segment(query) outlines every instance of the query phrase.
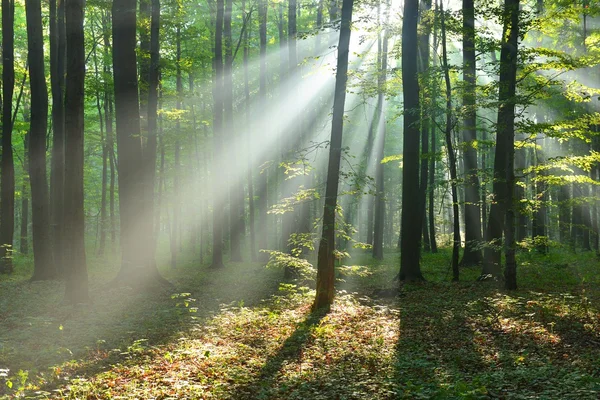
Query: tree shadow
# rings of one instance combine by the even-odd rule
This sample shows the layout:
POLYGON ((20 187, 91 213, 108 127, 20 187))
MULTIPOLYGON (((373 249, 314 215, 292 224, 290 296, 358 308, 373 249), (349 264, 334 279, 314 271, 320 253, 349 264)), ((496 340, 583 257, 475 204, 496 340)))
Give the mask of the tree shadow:
MULTIPOLYGON (((95 303, 81 306, 58 306, 64 290, 60 282, 45 282, 41 284, 12 284, 10 289, 15 297, 7 306, 13 309, 9 316, 4 314, 0 320, 0 341, 3 345, 0 360, 1 367, 10 369, 9 377, 21 369, 29 372, 28 383, 40 387, 35 390, 49 391, 64 385, 66 381, 78 377, 89 377, 107 370, 117 363, 135 363, 137 357, 157 346, 167 345, 188 334, 191 328, 204 324, 214 315, 219 312, 222 304, 238 304, 255 305, 277 293, 279 285, 276 271, 270 271, 261 266, 249 264, 217 272, 199 269, 195 264, 170 273, 169 279, 176 284, 171 294, 167 291, 136 290, 132 288, 115 288, 105 291, 103 282, 93 282, 90 289, 95 303)), ((19 388, 15 384, 12 390, 2 383, 0 387, 0 395, 9 394, 19 388)))
POLYGON ((308 314, 303 321, 297 324, 294 331, 285 341, 276 353, 268 357, 265 363, 256 377, 250 381, 236 388, 233 392, 229 394, 229 398, 238 400, 249 400, 259 398, 271 388, 274 386, 278 375, 286 363, 297 361, 302 357, 303 350, 311 343, 314 330, 329 312, 322 310, 317 310, 308 314))

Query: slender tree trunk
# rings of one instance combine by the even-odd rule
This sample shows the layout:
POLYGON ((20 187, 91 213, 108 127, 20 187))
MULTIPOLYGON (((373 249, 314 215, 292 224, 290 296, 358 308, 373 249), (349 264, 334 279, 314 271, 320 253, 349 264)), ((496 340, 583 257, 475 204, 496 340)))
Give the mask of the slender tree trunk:
MULTIPOLYGON (((107 142, 104 131, 104 126, 106 119, 103 115, 103 108, 107 109, 101 105, 101 99, 100 91, 96 89, 96 104, 99 120, 100 135, 102 147, 102 163, 101 186, 100 226, 100 238, 97 253, 98 256, 103 256, 105 251, 106 239, 106 233, 108 226, 107 197, 108 173, 108 149, 107 142)), ((94 46, 93 53, 93 57, 95 77, 99 80, 100 78, 96 48, 94 46)), ((93 31, 92 32, 92 38, 94 42, 97 40, 93 31)))
POLYGON ((451 183, 452 206, 453 226, 453 242, 452 261, 453 281, 459 281, 459 256, 461 244, 459 206, 459 202, 457 190, 457 163, 452 138, 453 121, 452 120, 452 91, 450 79, 450 74, 448 62, 445 17, 444 11, 442 2, 440 3, 441 21, 442 49, 442 60, 446 93, 446 112, 445 135, 451 183))
POLYGON ((378 76, 377 124, 376 146, 377 152, 375 174, 377 194, 375 204, 373 247, 373 257, 377 259, 382 260, 384 256, 383 251, 384 227, 386 202, 384 184, 384 166, 382 162, 384 155, 386 130, 385 103, 384 93, 387 74, 388 40, 388 33, 387 26, 389 22, 389 1, 386 5, 385 20, 386 27, 383 34, 381 53, 378 57, 380 61, 378 76))
POLYGON ((319 243, 317 273, 316 294, 313 309, 329 308, 333 304, 334 292, 335 270, 334 266, 335 262, 335 225, 339 179, 339 172, 341 160, 344 110, 346 91, 347 75, 353 4, 353 0, 343 0, 341 24, 338 51, 331 137, 329 148, 329 158, 323 218, 322 236, 319 243))
POLYGON ((56 267, 53 261, 51 237, 49 228, 50 224, 50 215, 48 185, 46 171, 46 141, 48 110, 48 96, 44 68, 43 39, 41 5, 40 0, 26 0, 26 13, 28 40, 28 56, 30 75, 31 107, 31 113, 29 153, 32 207, 34 266, 33 280, 53 279, 57 277, 56 267))
POLYGON ((88 277, 86 264, 85 243, 84 186, 84 99, 85 62, 84 31, 84 12, 85 0, 66 0, 65 8, 66 22, 66 46, 68 63, 66 69, 65 114, 65 169, 68 178, 65 182, 65 209, 69 210, 65 217, 66 277, 65 300, 71 304, 89 302, 88 285, 88 277))
POLYGON ((223 204, 223 199, 219 197, 225 194, 224 188, 222 187, 223 173, 224 166, 222 161, 223 112, 224 102, 222 93, 223 83, 223 38, 224 0, 217 0, 216 24, 214 58, 215 79, 213 85, 213 146, 215 158, 213 162, 213 255, 212 268, 220 268, 224 267, 223 260, 223 227, 224 223, 223 204))
POLYGON ((421 116, 421 148, 422 158, 420 162, 420 182, 419 195, 420 213, 423 217, 423 224, 422 226, 424 246, 424 251, 431 251, 431 245, 426 222, 427 186, 428 181, 429 155, 429 143, 430 121, 429 115, 434 114, 424 115, 432 112, 431 96, 433 92, 433 79, 429 75, 430 42, 431 22, 423 19, 423 14, 429 12, 432 4, 431 0, 422 2, 422 10, 420 14, 422 27, 418 39, 419 63, 418 67, 423 80, 426 84, 422 91, 421 96, 423 102, 421 116))
POLYGON ((158 123, 159 93, 160 63, 160 9, 161 5, 160 0, 151 0, 150 44, 150 63, 148 85, 148 139, 144 155, 146 167, 147 181, 147 195, 152 200, 149 204, 148 213, 151 224, 149 231, 151 235, 152 249, 156 249, 158 230, 154 227, 160 225, 160 214, 157 215, 160 205, 156 205, 156 212, 154 203, 156 170, 158 123))
POLYGON ((0 206, 0 272, 9 273, 13 270, 11 254, 12 250, 14 230, 15 194, 15 180, 14 163, 12 147, 12 134, 13 124, 12 117, 13 95, 15 79, 14 62, 14 0, 2 0, 2 67, 2 135, 1 139, 0 206))
MULTIPOLYGON (((244 74, 245 117, 247 130, 246 144, 247 148, 247 174, 248 196, 249 200, 248 207, 248 222, 250 238, 250 257, 253 262, 257 261, 256 248, 255 221, 254 183, 253 177, 252 158, 252 154, 251 119, 250 100, 249 73, 249 68, 248 64, 249 60, 249 29, 247 29, 244 34, 243 64, 244 74)), ((243 0, 242 7, 245 13, 245 0, 243 0)))
POLYGON ((437 253, 437 245, 435 223, 435 206, 434 202, 435 186, 436 147, 435 124, 431 124, 431 130, 430 134, 431 138, 431 156, 429 159, 429 186, 428 184, 429 201, 428 205, 429 231, 431 250, 432 253, 437 253))
POLYGON ((418 192, 419 188, 419 167, 420 163, 419 128, 419 112, 420 108, 419 93, 419 85, 417 71, 417 42, 418 0, 405 0, 404 7, 404 20, 402 30, 402 73, 404 100, 404 127, 403 134, 404 142, 403 155, 402 188, 401 253, 399 279, 411 281, 423 280, 420 265, 420 245, 422 216, 419 212, 420 208, 418 192))
POLYGON ((50 0, 50 66, 52 101, 52 122, 53 138, 51 160, 50 192, 51 210, 51 230, 53 245, 54 261, 59 269, 64 264, 65 244, 63 240, 65 211, 64 207, 65 177, 65 110, 64 106, 66 41, 65 20, 65 1, 50 0))
POLYGON ((465 113, 463 131, 463 144, 464 152, 463 156, 464 190, 465 203, 464 207, 465 231, 465 248, 461 265, 476 265, 481 263, 482 257, 480 248, 482 239, 481 217, 479 203, 479 184, 477 160, 477 152, 475 144, 477 139, 476 128, 476 69, 474 0, 463 0, 463 64, 464 68, 463 77, 464 85, 463 100, 463 106, 465 113))
MULTIPOLYGON (((267 94, 266 81, 267 68, 266 59, 267 35, 267 0, 259 0, 258 4, 259 22, 260 58, 259 87, 258 101, 259 105, 259 109, 264 110, 266 107, 266 98, 267 94)), ((258 189, 259 196, 257 204, 258 218, 259 223, 258 226, 258 249, 261 250, 267 249, 268 226, 267 222, 268 194, 268 174, 266 169, 260 173, 258 183, 258 189)), ((259 253, 259 261, 266 261, 267 258, 265 253, 259 253)), ((266 162, 268 156, 264 155, 261 159, 262 162, 266 162)), ((262 125, 258 130, 263 129, 262 125)), ((264 169, 261 165, 259 168, 264 169)))
MULTIPOLYGON (((20 252, 23 254, 29 254, 29 239, 28 235, 29 215, 29 176, 28 172, 29 168, 28 162, 29 140, 29 132, 27 132, 24 138, 23 165, 23 177, 21 189, 21 212, 20 247, 20 252)), ((29 107, 24 103, 23 115, 25 123, 29 123, 29 107)))

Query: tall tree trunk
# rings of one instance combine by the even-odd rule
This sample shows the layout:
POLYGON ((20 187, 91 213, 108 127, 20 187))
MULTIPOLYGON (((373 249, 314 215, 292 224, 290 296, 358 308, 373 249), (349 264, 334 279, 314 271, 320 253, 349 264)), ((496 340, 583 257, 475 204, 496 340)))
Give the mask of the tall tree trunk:
POLYGON ((54 279, 58 276, 53 260, 50 226, 48 187, 46 171, 46 140, 48 109, 48 94, 45 80, 41 4, 40 0, 26 0, 26 11, 28 47, 28 56, 30 76, 31 105, 30 142, 29 154, 32 206, 34 269, 32 280, 54 279))
POLYGON ((378 56, 379 61, 378 82, 377 117, 376 140, 376 148, 377 154, 375 160, 375 170, 376 190, 377 194, 375 202, 374 228, 373 243, 373 257, 382 261, 384 255, 383 249, 385 214, 386 202, 384 184, 384 166, 382 163, 384 156, 386 127, 385 108, 385 99, 384 95, 387 73, 388 43, 388 31, 387 26, 389 22, 389 1, 386 5, 385 16, 385 27, 383 34, 381 52, 378 56))
MULTIPOLYGON (((266 107, 266 98, 267 94, 266 83, 266 76, 267 72, 266 67, 267 27, 267 0, 259 0, 258 4, 259 22, 260 58, 259 87, 258 101, 259 105, 259 109, 264 110, 266 107)), ((268 174, 266 169, 260 173, 258 183, 258 190, 259 196, 257 204, 257 209, 259 217, 258 232, 258 249, 261 250, 267 249, 268 245, 267 241, 268 233, 267 215, 268 201, 268 174)), ((266 253, 259 253, 259 261, 266 261, 266 253)), ((266 161, 266 155, 261 158, 262 163, 266 161)), ((259 131, 265 127, 258 127, 259 131)), ((259 168, 262 169, 261 165, 259 168)))
POLYGON ((477 152, 475 144, 477 139, 476 128, 476 65, 475 42, 475 19, 474 0, 463 0, 463 64, 464 68, 463 77, 464 84, 463 99, 463 106, 465 113, 463 131, 463 146, 464 150, 463 157, 464 191, 465 203, 464 207, 465 227, 465 248, 461 265, 476 265, 482 263, 480 247, 482 240, 481 216, 479 202, 479 184, 477 160, 477 152))
MULTIPOLYGON (((100 91, 96 89, 95 97, 99 120, 100 136, 102 147, 102 162, 101 185, 100 226, 100 238, 97 253, 98 256, 103 256, 105 251, 106 239, 106 232, 108 227, 107 196, 108 174, 108 149, 104 126, 106 119, 103 115, 103 109, 107 109, 101 105, 101 98, 100 91)), ((100 80, 97 52, 94 46, 93 53, 94 72, 96 79, 100 80)), ((95 32, 92 30, 92 38, 95 43, 96 41, 95 32)))
MULTIPOLYGON (((535 184, 535 192, 536 200, 540 202, 534 215, 532 231, 532 235, 536 244, 536 248, 540 253, 545 254, 547 253, 548 249, 546 237, 547 237, 546 219, 547 209, 546 204, 548 200, 547 189, 546 185, 543 179, 546 174, 542 172, 535 184)), ((535 163, 538 167, 544 160, 542 150, 538 149, 535 149, 535 163)))
POLYGON ((453 123, 452 118, 452 92, 449 67, 448 63, 445 16, 443 7, 443 3, 440 3, 441 21, 442 49, 442 65, 444 72, 444 77, 446 93, 446 108, 445 137, 451 183, 452 208, 453 224, 453 242, 452 261, 451 263, 453 275, 453 281, 459 281, 459 255, 461 243, 459 208, 459 202, 457 190, 457 163, 452 138, 453 123))
POLYGON ((335 273, 335 225, 342 146, 344 109, 346 94, 347 75, 353 6, 353 0, 343 0, 341 24, 338 51, 331 137, 329 148, 329 157, 321 239, 319 244, 317 272, 316 293, 313 309, 327 309, 333 304, 335 273))
MULTIPOLYGON (((151 235, 152 249, 156 250, 157 236, 158 231, 154 227, 160 224, 160 218, 156 216, 154 201, 156 174, 157 143, 158 129, 159 88, 160 70, 160 0, 151 0, 150 42, 150 63, 148 83, 148 136, 146 148, 144 154, 144 160, 146 172, 147 184, 147 195, 151 200, 148 204, 148 218, 151 223, 148 234, 151 235)), ((160 205, 156 205, 157 210, 160 205)))
POLYGON ((66 0, 65 8, 66 22, 66 46, 68 63, 66 69, 65 114, 65 169, 68 178, 65 182, 65 208, 70 211, 65 214, 65 242, 66 277, 65 298, 67 303, 74 304, 89 301, 85 246, 84 183, 84 91, 85 69, 84 26, 84 12, 85 0, 66 0))
POLYGON ((402 30, 402 73, 404 100, 404 125, 403 136, 404 140, 402 182, 402 194, 401 249, 400 270, 399 279, 411 281, 423 280, 420 265, 420 246, 422 215, 418 213, 420 209, 419 196, 414 195, 419 192, 419 167, 420 163, 419 128, 419 114, 420 106, 417 62, 418 58, 417 43, 418 0, 406 0, 404 4, 404 20, 402 30))
POLYGON ((13 269, 11 257, 14 231, 15 193, 15 181, 14 162, 12 148, 12 132, 13 124, 12 117, 13 95, 15 81, 14 60, 14 0, 2 0, 2 64, 3 68, 2 75, 2 120, 0 190, 0 272, 10 273, 13 269))
POLYGON ((54 260, 59 269, 64 264, 65 244, 63 239, 65 211, 64 207, 65 177, 65 110, 64 106, 66 42, 65 19, 65 6, 64 1, 50 0, 50 66, 52 101, 52 123, 53 137, 51 159, 50 194, 51 210, 51 230, 53 245, 54 260))
POLYGON ((508 121, 506 133, 508 137, 506 151, 508 152, 506 172, 507 192, 507 205, 505 238, 506 237, 505 251, 506 265, 504 274, 505 282, 505 288, 509 290, 513 290, 517 289, 517 271, 516 254, 515 231, 514 227, 515 213, 514 191, 515 183, 514 160, 514 140, 515 134, 514 130, 516 81, 518 49, 520 0, 505 0, 505 9, 508 14, 509 21, 509 25, 505 32, 510 32, 507 39, 507 43, 502 47, 501 56, 502 63, 502 53, 507 52, 505 65, 508 70, 507 82, 509 99, 506 105, 507 110, 507 114, 502 116, 509 119, 501 119, 500 111, 499 110, 498 121, 508 121))
MULTIPOLYGON (((24 138, 23 165, 23 177, 21 189, 21 216, 20 239, 20 252, 23 254, 29 254, 29 239, 28 235, 29 215, 29 176, 28 172, 29 168, 28 156, 29 146, 29 132, 27 132, 24 138)), ((25 102, 23 112, 24 122, 29 124, 29 119, 30 113, 28 105, 25 102)))
POLYGON ((223 199, 219 197, 225 194, 226 187, 222 187, 223 171, 222 153, 223 119, 223 112, 224 102, 222 93, 223 83, 223 34, 224 12, 224 0, 217 0, 216 23, 214 56, 213 63, 215 71, 215 76, 213 86, 213 146, 215 158, 213 162, 213 255, 212 268, 221 268, 224 266, 223 261, 223 227, 224 223, 223 204, 223 199))
MULTIPOLYGON (((249 75, 249 37, 250 33, 248 28, 244 33, 243 63, 244 77, 245 116, 247 131, 246 143, 247 149, 247 166, 248 204, 248 225, 250 237, 250 257, 253 262, 257 261, 256 248, 255 219, 254 184, 252 162, 252 147, 251 126, 251 121, 249 75)), ((242 1, 242 10, 245 12, 245 0, 242 1)))
POLYGON ((505 273, 506 286, 516 286, 516 264, 514 260, 514 215, 513 193, 514 187, 514 131, 517 58, 519 0, 505 0, 504 8, 505 12, 500 60, 499 99, 497 137, 494 165, 494 180, 493 187, 494 201, 491 205, 485 238, 487 245, 485 251, 482 278, 493 277, 499 277, 501 273, 500 257, 503 231, 510 233, 505 238, 505 246, 507 258, 507 265, 505 273), (504 223, 510 218, 508 226, 504 223))
POLYGON ((419 63, 418 68, 423 80, 427 83, 421 93, 421 97, 423 102, 421 113, 421 150, 422 156, 420 170, 420 179, 419 198, 420 209, 419 213, 423 216, 423 223, 422 227, 424 246, 425 251, 431 251, 431 245, 426 222, 426 206, 427 202, 429 157, 429 145, 430 119, 427 114, 431 112, 432 108, 433 78, 429 76, 430 50, 430 36, 432 24, 429 20, 424 20, 423 14, 429 12, 432 4, 431 0, 422 1, 420 16, 422 27, 418 39, 419 63))
POLYGON ((118 283, 135 284, 143 280, 150 278, 163 282, 164 278, 160 277, 154 259, 154 250, 148 250, 149 234, 145 220, 151 219, 152 215, 146 215, 150 199, 146 199, 147 177, 144 165, 141 136, 136 47, 136 28, 137 24, 136 11, 136 0, 119 0, 112 4, 113 56, 114 86, 118 163, 120 230, 122 265, 117 279, 118 283))

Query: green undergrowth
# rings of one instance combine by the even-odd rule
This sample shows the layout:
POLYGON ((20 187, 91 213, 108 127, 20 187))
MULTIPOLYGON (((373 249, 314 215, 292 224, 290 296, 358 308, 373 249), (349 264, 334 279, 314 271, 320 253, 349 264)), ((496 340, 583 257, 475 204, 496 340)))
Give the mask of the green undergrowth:
POLYGON ((427 283, 397 285, 398 253, 390 253, 380 262, 357 252, 339 271, 337 300, 329 314, 309 312, 314 291, 297 283, 280 283, 282 271, 255 264, 230 264, 218 272, 182 259, 179 269, 161 271, 174 285, 175 290, 143 291, 105 287, 117 269, 99 261, 91 267, 93 305, 78 308, 59 306, 63 288, 58 282, 28 284, 17 276, 1 282, 0 368, 5 368, 1 390, 5 397, 97 399, 129 398, 152 399, 505 399, 597 399, 600 393, 600 270, 596 256, 556 251, 546 256, 530 253, 519 254, 519 291, 505 292, 499 282, 475 282, 479 268, 463 268, 460 283, 450 283, 448 251, 423 256, 423 270, 427 283))

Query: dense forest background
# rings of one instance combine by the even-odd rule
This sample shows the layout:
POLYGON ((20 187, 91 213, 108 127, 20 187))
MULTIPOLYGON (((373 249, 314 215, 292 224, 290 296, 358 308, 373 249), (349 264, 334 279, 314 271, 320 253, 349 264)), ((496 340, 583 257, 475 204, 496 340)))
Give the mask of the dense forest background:
POLYGON ((168 395, 214 398, 288 398, 280 379, 288 364, 313 350, 319 360, 311 370, 318 376, 337 354, 343 368, 333 372, 354 383, 324 390, 321 378, 313 376, 307 387, 290 386, 300 398, 331 398, 330 393, 348 393, 338 398, 415 398, 417 392, 425 398, 511 398, 519 389, 502 384, 499 375, 475 375, 498 366, 524 385, 525 397, 542 393, 550 398, 594 398, 599 388, 600 324, 598 305, 600 118, 600 4, 587 1, 454 1, 162 0, 2 0, 2 120, 0 195, 0 323, 0 373, 7 395, 72 396, 145 396, 107 376, 95 377, 105 392, 76 379, 121 364, 117 377, 132 374, 131 365, 147 365, 176 332, 202 329, 201 373, 227 365, 229 354, 209 359, 222 343, 244 342, 253 352, 270 354, 259 373, 220 371, 233 385, 206 383, 182 390, 168 395), (360 355, 361 374, 345 369, 354 362, 335 352, 335 331, 360 355), (530 378, 557 377, 564 392, 551 393, 535 387, 530 378), (530 346, 503 337, 494 356, 492 343, 501 335, 532 335, 530 346), (476 362, 453 343, 478 343, 481 360, 476 362), (431 351, 438 359, 419 358, 420 342, 451 348, 431 351), (396 332, 398 314, 410 333, 407 340, 396 332), (272 341, 253 343, 270 329, 278 330, 272 341), (457 328, 447 339, 430 332, 457 328), (60 339, 61 332, 72 323, 72 336, 60 339), (233 337, 227 326, 249 337, 233 337), (422 362, 417 372, 408 355, 422 362), (373 348, 355 342, 363 335, 373 348), (305 347, 322 339, 324 348, 305 347), (414 335, 407 354, 400 349, 414 335), (270 297, 268 308, 253 307, 270 297), (345 318, 357 318, 350 329, 345 318))

